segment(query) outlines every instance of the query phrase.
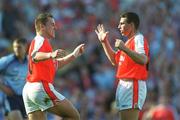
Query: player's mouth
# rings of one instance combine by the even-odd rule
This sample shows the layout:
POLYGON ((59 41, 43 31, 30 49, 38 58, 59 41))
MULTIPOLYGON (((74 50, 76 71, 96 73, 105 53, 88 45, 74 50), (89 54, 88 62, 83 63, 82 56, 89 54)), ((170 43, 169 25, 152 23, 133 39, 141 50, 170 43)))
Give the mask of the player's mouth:
POLYGON ((120 29, 121 34, 123 34, 125 33, 121 30, 120 29))

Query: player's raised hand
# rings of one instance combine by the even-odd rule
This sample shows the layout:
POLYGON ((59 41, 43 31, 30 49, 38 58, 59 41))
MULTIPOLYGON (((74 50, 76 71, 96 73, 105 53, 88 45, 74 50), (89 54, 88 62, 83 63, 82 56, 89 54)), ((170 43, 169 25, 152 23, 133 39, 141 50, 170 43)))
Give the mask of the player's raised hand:
POLYGON ((106 37, 107 37, 108 31, 105 31, 104 26, 103 24, 99 24, 97 27, 97 29, 95 31, 97 35, 99 40, 101 41, 99 42, 104 42, 106 37))
POLYGON ((77 57, 83 54, 84 52, 84 50, 85 44, 81 44, 75 48, 72 54, 76 57, 77 57))

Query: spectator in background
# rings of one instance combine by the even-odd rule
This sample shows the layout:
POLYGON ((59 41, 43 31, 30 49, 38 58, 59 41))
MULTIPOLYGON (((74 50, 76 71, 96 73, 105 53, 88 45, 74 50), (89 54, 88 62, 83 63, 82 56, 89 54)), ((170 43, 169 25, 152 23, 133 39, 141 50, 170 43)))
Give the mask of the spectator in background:
POLYGON ((119 111, 120 111, 120 115, 122 120, 138 120, 139 111, 141 110, 145 101, 146 96, 147 92, 146 87, 146 82, 148 71, 147 64, 148 66, 149 58, 149 49, 147 41, 142 34, 138 32, 139 22, 140 24, 139 18, 137 14, 132 12, 128 12, 121 15, 119 25, 118 27, 122 35, 127 37, 128 39, 126 43, 119 39, 116 39, 115 46, 118 50, 119 51, 115 52, 110 45, 107 35, 109 33, 105 30, 103 25, 98 25, 96 30, 95 31, 98 37, 98 38, 102 45, 106 54, 106 55, 112 64, 113 65, 118 67, 117 70, 116 76, 119 80, 116 93, 116 106, 119 111))
POLYGON ((146 112, 145 113, 143 116, 142 120, 179 120, 178 118, 178 114, 176 109, 171 105, 170 98, 167 96, 161 96, 159 100, 159 104, 156 105, 152 107, 146 112))
POLYGON ((22 90, 25 84, 25 82, 27 71, 27 64, 28 62, 26 54, 27 42, 25 39, 21 38, 18 38, 13 41, 13 49, 14 53, 11 54, 0 58, 0 72, 3 77, 0 81, 0 90, 4 92, 6 94, 8 103, 10 108, 7 107, 9 106, 5 106, 6 109, 8 113, 6 114, 9 116, 7 116, 9 120, 23 120, 23 118, 26 118, 26 115, 22 97, 22 90))
POLYGON ((18 36, 20 31, 18 31, 16 27, 16 23, 19 18, 19 13, 18 8, 17 10, 13 4, 13 1, 12 0, 8 0, 8 1, 5 0, 1 3, 3 3, 2 10, 2 27, 3 33, 5 37, 11 40, 12 39, 18 36))

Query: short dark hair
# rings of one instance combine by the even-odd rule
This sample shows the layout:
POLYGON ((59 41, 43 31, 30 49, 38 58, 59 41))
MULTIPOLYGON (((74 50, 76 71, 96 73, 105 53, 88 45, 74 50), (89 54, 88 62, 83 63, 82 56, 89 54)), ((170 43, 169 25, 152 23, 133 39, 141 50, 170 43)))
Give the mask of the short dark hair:
POLYGON ((41 13, 36 17, 35 22, 35 27, 36 31, 39 31, 40 27, 40 23, 41 24, 45 25, 47 23, 48 19, 49 18, 53 18, 53 15, 49 13, 41 13))
POLYGON ((27 40, 24 38, 18 38, 14 39, 13 43, 16 43, 26 45, 27 44, 27 40))
POLYGON ((123 18, 127 18, 127 23, 133 23, 135 27, 135 29, 138 29, 139 27, 140 21, 139 17, 136 13, 132 12, 127 12, 125 13, 124 13, 119 17, 123 18))

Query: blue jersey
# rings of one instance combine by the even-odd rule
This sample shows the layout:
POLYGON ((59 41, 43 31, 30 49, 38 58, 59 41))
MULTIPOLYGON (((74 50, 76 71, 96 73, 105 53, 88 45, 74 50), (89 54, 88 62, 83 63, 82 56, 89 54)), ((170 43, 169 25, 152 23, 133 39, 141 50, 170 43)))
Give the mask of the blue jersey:
POLYGON ((22 91, 26 81, 26 77, 28 68, 28 61, 26 57, 22 63, 21 64, 15 56, 14 54, 10 54, 10 55, 2 57, 0 60, 0 72, 3 77, 2 79, 5 85, 9 86, 17 95, 22 95, 22 91))

